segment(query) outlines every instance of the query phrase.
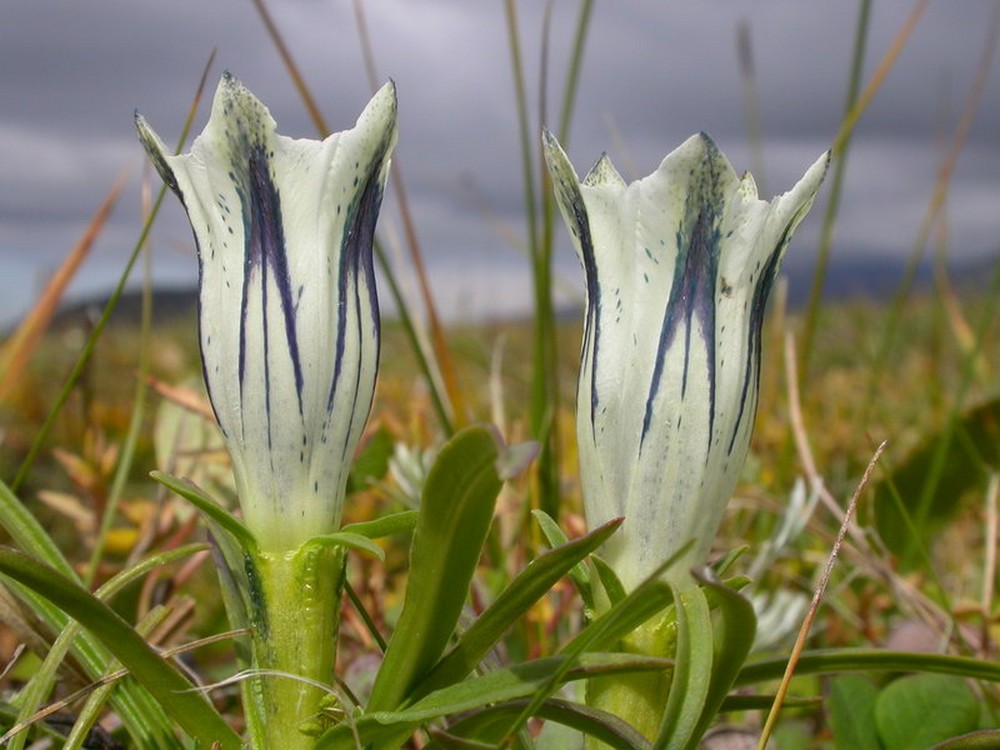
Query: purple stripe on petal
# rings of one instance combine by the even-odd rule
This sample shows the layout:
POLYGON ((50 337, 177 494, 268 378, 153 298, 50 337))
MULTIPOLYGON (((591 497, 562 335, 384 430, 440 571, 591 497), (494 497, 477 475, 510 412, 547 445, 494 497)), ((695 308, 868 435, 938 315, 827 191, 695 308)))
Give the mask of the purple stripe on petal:
POLYGON ((790 238, 789 226, 783 233, 774 250, 767 260, 754 286, 748 325, 748 357, 744 375, 738 411, 727 452, 732 454, 740 429, 740 425, 746 412, 752 420, 756 411, 758 392, 757 384, 760 377, 763 323, 769 296, 779 271, 784 248, 790 238))
POLYGON ((652 426, 654 405, 661 383, 666 354, 673 345, 679 330, 684 329, 684 364, 681 387, 682 399, 686 391, 689 358, 693 328, 697 324, 704 339, 707 355, 709 396, 708 413, 709 422, 708 437, 709 443, 714 427, 716 379, 715 367, 716 333, 715 327, 716 305, 715 293, 720 251, 719 214, 723 203, 715 161, 715 151, 713 146, 704 158, 701 190, 692 191, 687 216, 675 238, 678 249, 672 287, 664 315, 649 392, 647 396, 640 448, 652 426), (689 235, 685 236, 684 225, 690 226, 689 235), (694 209, 698 214, 690 221, 694 209))
POLYGON ((334 369, 329 388, 327 406, 329 412, 332 408, 341 372, 345 350, 346 324, 348 292, 353 283, 355 287, 355 302, 359 327, 363 316, 356 286, 359 280, 366 285, 372 296, 372 314, 375 325, 375 335, 377 343, 380 328, 378 315, 377 294, 375 289, 372 250, 376 222, 383 195, 382 168, 387 158, 390 141, 385 141, 379 149, 368 166, 365 184, 355 201, 348 207, 339 259, 338 288, 337 334, 334 369))

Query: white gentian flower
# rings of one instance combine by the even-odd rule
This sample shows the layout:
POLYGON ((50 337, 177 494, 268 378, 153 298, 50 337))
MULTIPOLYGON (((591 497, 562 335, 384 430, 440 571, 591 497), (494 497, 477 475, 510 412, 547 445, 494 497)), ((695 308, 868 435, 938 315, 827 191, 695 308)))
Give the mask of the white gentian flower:
POLYGON ((693 547, 672 570, 677 574, 704 562, 747 454, 757 404, 762 327, 766 303, 790 237, 809 209, 825 174, 828 156, 821 157, 792 190, 768 203, 759 199, 751 175, 740 177, 706 134, 695 135, 666 157, 653 175, 627 185, 604 155, 581 183, 559 144, 546 132, 545 153, 555 193, 586 275, 587 304, 578 397, 578 442, 585 509, 591 529, 621 515, 627 519, 604 552, 628 590, 692 539, 693 547))
POLYGON ((391 82, 376 93, 353 128, 318 141, 281 137, 267 108, 227 72, 217 88, 209 123, 186 155, 173 156, 141 117, 136 117, 141 140, 161 176, 183 200, 198 247, 200 286, 200 340, 206 386, 230 453, 245 522, 263 549, 288 549, 339 526, 348 468, 371 407, 378 359, 379 319, 372 259, 373 235, 396 134, 396 96, 391 82))

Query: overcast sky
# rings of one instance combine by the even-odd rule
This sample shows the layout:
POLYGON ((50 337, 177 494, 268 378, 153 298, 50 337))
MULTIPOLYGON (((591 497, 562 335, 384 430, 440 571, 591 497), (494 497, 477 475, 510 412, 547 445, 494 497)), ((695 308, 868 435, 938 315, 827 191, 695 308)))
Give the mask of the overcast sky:
MULTIPOLYGON (((19 313, 79 236, 120 170, 131 168, 126 194, 73 289, 77 297, 110 286, 138 235, 140 183, 145 163, 132 126, 137 108, 169 143, 176 139, 202 67, 213 47, 219 50, 210 88, 228 68, 269 106, 284 134, 311 137, 315 133, 249 0, 94 0, 5 0, 0 12, 0 321, 19 313)), ((751 167, 735 37, 743 19, 753 34, 763 138, 765 196, 787 190, 835 136, 842 113, 859 3, 846 0, 706 0, 679 2, 596 0, 568 152, 582 174, 605 149, 628 179, 645 175, 690 133, 708 131, 740 171, 751 167)), ((404 173, 417 227, 441 303, 452 316, 527 309, 527 263, 497 228, 501 223, 524 236, 523 204, 514 96, 502 0, 366 0, 367 16, 382 78, 393 77, 399 89, 400 136, 395 163, 404 173)), ((953 131, 995 16, 993 0, 938 0, 932 4, 856 133, 838 228, 834 257, 905 257, 914 243, 940 158, 939 133, 953 131)), ((369 96, 350 0, 270 0, 273 13, 332 127, 350 127, 369 96)), ((1000 243, 1000 76, 994 70, 955 175, 949 217, 954 258, 995 257, 1000 243)), ((171 196, 154 235, 156 280, 174 285, 195 282, 191 236, 177 201, 171 196)), ((550 60, 551 101, 558 101, 579 2, 554 0, 550 60)), ((867 79, 914 5, 909 0, 875 2, 866 67, 867 79)), ((536 102, 543 1, 522 0, 517 4, 531 100, 536 102)), ((792 246, 789 262, 811 262, 826 190, 792 246)), ((558 266, 568 296, 581 288, 581 276, 561 226, 558 266)), ((379 229, 390 242, 399 231, 391 195, 379 229)), ((209 94, 194 125, 199 132, 207 119, 209 94)), ((400 278, 411 277, 401 260, 400 278)))

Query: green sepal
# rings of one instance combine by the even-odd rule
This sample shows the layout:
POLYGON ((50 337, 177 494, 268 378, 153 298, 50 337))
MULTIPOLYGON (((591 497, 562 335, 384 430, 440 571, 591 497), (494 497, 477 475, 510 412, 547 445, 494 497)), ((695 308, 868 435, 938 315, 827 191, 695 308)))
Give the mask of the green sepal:
POLYGON ((150 473, 151 478, 190 502, 205 516, 221 528, 233 536, 248 553, 253 554, 257 548, 257 540, 243 523, 190 480, 159 471, 154 471, 150 473))
POLYGON ((340 531, 312 538, 306 541, 300 549, 305 549, 310 546, 325 547, 341 547, 366 553, 380 560, 384 560, 385 552, 367 536, 347 531, 340 531))
POLYGON ((660 720, 660 728, 653 748, 671 750, 686 750, 696 747, 701 738, 696 733, 710 692, 714 650, 711 615, 707 599, 703 591, 691 577, 671 582, 677 627, 675 667, 665 708, 660 720))
POLYGON ((740 574, 722 580, 722 585, 731 590, 738 592, 745 588, 753 582, 753 578, 740 574))
MULTIPOLYGON (((250 623, 250 675, 242 684, 247 729, 253 748, 311 748, 314 736, 324 730, 323 707, 332 683, 346 561, 346 546, 343 539, 331 534, 310 539, 295 549, 282 552, 262 551, 245 559, 244 567, 250 623)), ((348 537, 371 544, 366 538, 349 533, 348 537)))
POLYGON ((722 584, 702 578, 697 579, 713 613, 709 626, 709 633, 713 641, 713 653, 709 689, 705 696, 701 714, 692 736, 696 743, 707 730, 726 698, 753 645, 756 632, 756 616, 751 603, 744 597, 729 587, 728 583, 722 584))
POLYGON ((378 539, 413 530, 418 520, 419 512, 415 510, 408 510, 381 517, 372 521, 349 524, 342 527, 341 532, 358 534, 371 539, 378 539))

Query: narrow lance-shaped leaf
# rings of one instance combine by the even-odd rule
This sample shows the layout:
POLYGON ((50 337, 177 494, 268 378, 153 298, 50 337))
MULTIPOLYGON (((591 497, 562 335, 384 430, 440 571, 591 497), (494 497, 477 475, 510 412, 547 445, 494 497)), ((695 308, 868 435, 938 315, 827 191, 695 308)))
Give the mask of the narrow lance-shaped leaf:
POLYGON ((501 454, 499 436, 490 427, 474 426, 460 432, 442 448, 424 484, 420 510, 411 548, 409 573, 403 609, 377 676, 368 707, 369 712, 397 709, 415 684, 440 658, 455 628, 492 519, 496 498, 502 485, 496 466, 501 454))

